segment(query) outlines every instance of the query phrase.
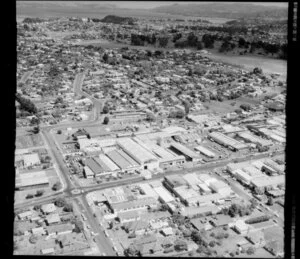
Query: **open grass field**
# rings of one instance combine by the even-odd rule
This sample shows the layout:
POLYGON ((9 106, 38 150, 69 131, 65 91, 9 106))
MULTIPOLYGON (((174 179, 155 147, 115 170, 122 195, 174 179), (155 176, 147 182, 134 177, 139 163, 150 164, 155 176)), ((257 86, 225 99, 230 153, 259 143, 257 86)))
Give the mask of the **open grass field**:
POLYGON ((44 145, 44 143, 40 135, 41 134, 35 134, 31 135, 27 135, 17 136, 16 139, 16 148, 19 149, 34 147, 40 146, 44 145))
POLYGON ((253 56, 240 56, 218 53, 217 51, 207 55, 210 58, 231 64, 238 65, 242 66, 244 69, 251 70, 255 68, 255 67, 259 67, 262 68, 263 72, 268 73, 278 73, 282 76, 278 79, 284 80, 286 79, 287 71, 287 61, 285 60, 278 59, 265 57, 253 56))

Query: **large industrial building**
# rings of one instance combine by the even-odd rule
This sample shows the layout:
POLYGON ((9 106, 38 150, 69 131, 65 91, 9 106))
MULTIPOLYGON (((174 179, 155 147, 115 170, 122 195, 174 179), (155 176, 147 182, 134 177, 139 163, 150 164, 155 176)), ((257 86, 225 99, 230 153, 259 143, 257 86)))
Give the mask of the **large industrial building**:
POLYGON ((215 153, 214 153, 208 149, 202 146, 198 146, 194 148, 202 154, 210 158, 214 158, 216 156, 215 153))
POLYGON ((273 143, 271 141, 267 140, 257 137, 252 134, 248 132, 242 132, 238 133, 238 136, 243 139, 245 140, 253 143, 262 145, 263 147, 266 146, 271 146, 273 143))
POLYGON ((121 138, 117 140, 118 147, 119 146, 130 156, 141 165, 143 166, 143 169, 147 169, 154 170, 158 168, 159 167, 159 163, 157 157, 149 151, 142 147, 136 142, 133 140, 129 138, 121 138))
POLYGON ((186 160, 189 161, 196 162, 201 160, 200 156, 196 153, 183 145, 179 143, 172 143, 170 149, 175 152, 186 157, 186 160))
POLYGON ((243 150, 248 148, 248 145, 247 145, 236 140, 223 134, 219 132, 213 132, 209 134, 209 138, 218 143, 235 151, 243 150))

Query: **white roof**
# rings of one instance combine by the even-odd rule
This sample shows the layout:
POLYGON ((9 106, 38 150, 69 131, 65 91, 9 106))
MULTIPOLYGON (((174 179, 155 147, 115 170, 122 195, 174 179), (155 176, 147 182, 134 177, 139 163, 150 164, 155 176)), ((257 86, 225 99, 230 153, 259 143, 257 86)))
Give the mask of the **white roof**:
POLYGON ((103 163, 109 168, 110 168, 111 171, 119 170, 119 167, 111 160, 105 155, 103 154, 99 154, 99 159, 102 160, 103 163))
POLYGON ((136 160, 140 163, 144 163, 152 160, 157 161, 157 158, 151 153, 134 141, 132 139, 128 138, 121 138, 123 139, 118 139, 117 142, 122 148, 136 160))
POLYGON ((47 213, 48 212, 52 212, 56 210, 56 205, 55 207, 54 203, 48 203, 50 204, 45 204, 41 206, 41 209, 42 211, 47 213))
POLYGON ((153 188, 155 192, 159 195, 159 197, 165 201, 165 202, 169 202, 174 201, 174 199, 172 195, 162 186, 157 187, 153 188))
POLYGON ((37 153, 32 153, 34 154, 26 154, 23 156, 24 162, 24 164, 25 166, 30 165, 39 164, 40 162, 40 161, 39 157, 37 153))
POLYGON ((201 182, 197 176, 196 173, 188 173, 190 174, 186 174, 181 177, 184 178, 186 181, 187 182, 191 185, 196 185, 200 183, 201 182))
POLYGON ((49 181, 45 171, 40 171, 36 172, 32 172, 28 173, 20 174, 16 177, 16 187, 20 188, 21 187, 32 186, 34 185, 45 184, 49 183, 49 181))
POLYGON ((215 157, 215 153, 214 153, 208 149, 202 146, 199 146, 195 147, 195 149, 208 156, 209 157, 215 157))

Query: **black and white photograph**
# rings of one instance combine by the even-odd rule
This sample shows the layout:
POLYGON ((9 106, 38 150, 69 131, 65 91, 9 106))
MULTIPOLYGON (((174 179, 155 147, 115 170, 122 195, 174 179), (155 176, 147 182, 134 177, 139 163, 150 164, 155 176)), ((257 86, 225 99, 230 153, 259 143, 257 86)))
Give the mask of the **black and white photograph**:
POLYGON ((290 2, 118 1, 16 1, 16 45, 15 140, 14 164, 15 172, 13 235, 13 255, 61 256, 190 257, 286 258, 286 252, 296 247, 292 241, 286 241, 292 219, 285 218, 292 199, 285 197, 289 187, 286 180, 286 111, 288 67, 289 32, 297 30, 296 23, 289 23, 290 2))

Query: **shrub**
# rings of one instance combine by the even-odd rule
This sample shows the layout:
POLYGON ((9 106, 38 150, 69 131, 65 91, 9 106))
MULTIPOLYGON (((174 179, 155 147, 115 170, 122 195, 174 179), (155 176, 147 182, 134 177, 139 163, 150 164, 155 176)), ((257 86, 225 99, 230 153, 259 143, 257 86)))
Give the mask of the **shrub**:
POLYGON ((31 194, 27 194, 26 199, 30 199, 34 197, 35 196, 31 194))

